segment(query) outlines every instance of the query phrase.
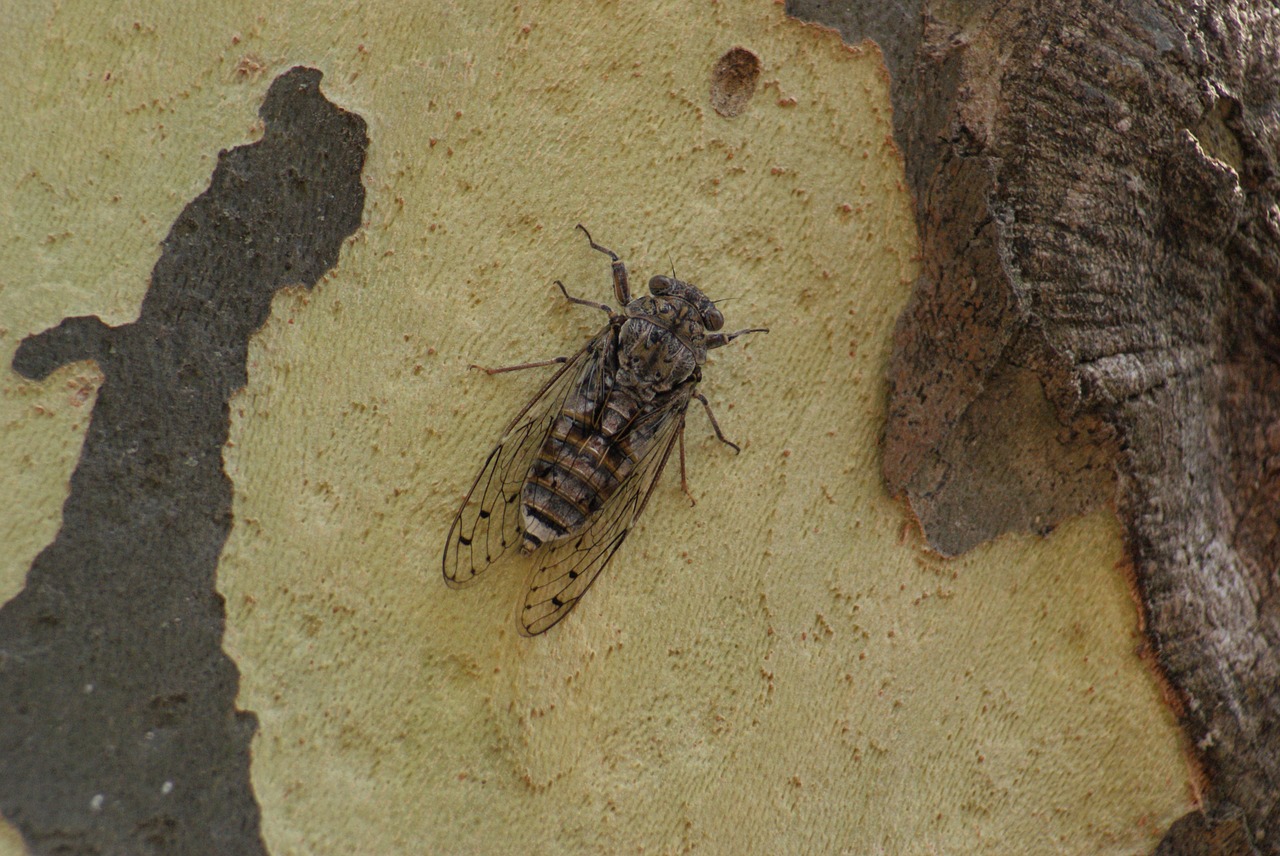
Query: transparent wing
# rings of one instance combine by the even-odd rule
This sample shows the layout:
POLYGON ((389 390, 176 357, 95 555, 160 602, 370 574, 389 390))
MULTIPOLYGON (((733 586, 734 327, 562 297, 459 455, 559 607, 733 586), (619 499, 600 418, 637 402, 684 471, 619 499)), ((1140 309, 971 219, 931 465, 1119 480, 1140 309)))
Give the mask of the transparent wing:
POLYGON ((446 542, 442 563, 444 580, 452 587, 464 587, 520 540, 520 495, 526 475, 566 398, 574 388, 585 366, 606 352, 610 327, 605 327, 558 370, 513 419, 486 460, 454 518, 446 542))
POLYGON ((537 564, 519 617, 522 632, 529 637, 543 633, 562 619, 573 609, 619 548, 647 503, 667 462, 684 421, 693 387, 691 383, 676 390, 666 406, 648 415, 628 430, 646 426, 658 425, 648 452, 614 494, 595 515, 587 529, 580 534, 545 546, 537 555, 537 564))

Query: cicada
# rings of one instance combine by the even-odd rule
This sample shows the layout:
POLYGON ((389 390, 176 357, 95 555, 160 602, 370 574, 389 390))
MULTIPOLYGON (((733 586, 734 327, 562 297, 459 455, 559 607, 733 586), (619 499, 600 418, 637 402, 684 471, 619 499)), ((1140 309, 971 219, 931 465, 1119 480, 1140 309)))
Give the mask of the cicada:
POLYGON ((610 257, 614 294, 621 311, 601 303, 570 296, 562 282, 556 282, 567 301, 608 313, 608 323, 573 356, 487 370, 490 374, 559 364, 559 368, 509 423, 485 461, 452 522, 442 560, 444 581, 454 588, 468 585, 513 547, 536 560, 519 617, 521 631, 530 637, 547 631, 571 611, 621 547, 650 498, 678 441, 682 486, 686 492, 684 437, 686 414, 692 399, 703 404, 717 438, 738 452, 740 447, 725 438, 705 397, 698 391, 707 352, 763 327, 722 334, 723 313, 693 284, 660 274, 649 281, 649 294, 632 299, 626 266, 613 251, 597 244, 579 223, 592 248, 610 257))

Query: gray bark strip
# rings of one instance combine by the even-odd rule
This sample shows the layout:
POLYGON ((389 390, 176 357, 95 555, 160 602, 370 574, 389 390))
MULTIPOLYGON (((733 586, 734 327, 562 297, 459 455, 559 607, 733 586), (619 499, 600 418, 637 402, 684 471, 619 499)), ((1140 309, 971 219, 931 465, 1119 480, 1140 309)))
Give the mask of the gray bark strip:
POLYGON ((208 189, 185 207, 165 240, 137 321, 113 329, 94 317, 73 318, 21 342, 13 367, 26 378, 41 379, 68 362, 94 358, 104 374, 57 538, 34 559, 23 591, 0 609, 0 806, 34 853, 265 854, 249 772, 249 746, 257 721, 252 713, 235 709, 239 672, 221 648, 226 610, 216 587, 216 565, 232 524, 232 489, 220 457, 229 431, 229 399, 246 383, 248 339, 267 319, 275 291, 290 285, 312 286, 336 263, 342 243, 361 223, 364 199, 361 177, 367 143, 364 120, 329 103, 319 91, 320 71, 296 67, 273 82, 260 111, 266 127, 261 141, 222 152, 208 189))
POLYGON ((847 42, 871 37, 884 47, 893 78, 896 132, 916 199, 923 271, 896 333, 883 466, 889 489, 908 498, 935 549, 956 554, 1005 530, 1049 531, 1062 517, 1115 497, 1141 593, 1150 650, 1182 703, 1179 712, 1207 781, 1203 812, 1175 825, 1160 848, 1167 853, 1280 852, 1280 207, 1280 8, 1266 0, 1123 0, 1112 2, 829 3, 791 0, 788 11, 839 26, 847 42))

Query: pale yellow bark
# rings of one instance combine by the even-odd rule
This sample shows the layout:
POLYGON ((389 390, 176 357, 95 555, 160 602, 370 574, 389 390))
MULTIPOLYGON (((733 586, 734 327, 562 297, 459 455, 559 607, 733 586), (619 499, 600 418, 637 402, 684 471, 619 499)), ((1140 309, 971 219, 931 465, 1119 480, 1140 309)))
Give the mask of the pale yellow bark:
MULTIPOLYGON (((833 33, 785 19, 780 4, 436 4, 411 13, 401 5, 279 3, 267 14, 219 1, 177 17, 105 12, 87 2, 19 16, 3 37, 39 60, 39 74, 2 81, 10 112, 30 121, 0 130, 0 184, 12 198, 0 244, 0 358, 7 364, 20 338, 72 314, 97 313, 113 324, 133 317, 169 222, 206 183, 218 149, 252 140, 257 106, 271 78, 298 62, 322 68, 326 95, 370 122, 366 225, 313 294, 283 294, 251 351, 249 387, 235 401, 227 468, 235 484, 236 525, 218 572, 229 613, 227 648, 243 672, 240 706, 260 715, 252 772, 272 853, 524 852, 1129 852, 1146 849, 1189 801, 1178 731, 1137 651, 1137 616, 1121 573, 1119 529, 1106 512, 1070 523, 1049 539, 1007 538, 953 562, 933 558, 878 478, 888 338, 915 276, 915 234, 891 133, 885 74, 876 48, 847 49, 833 33), (521 639, 512 618, 523 580, 519 562, 463 593, 442 584, 438 559, 453 510, 504 422, 541 382, 537 376, 468 373, 468 363, 499 364, 571 353, 593 329, 599 313, 564 305, 553 278, 586 299, 610 299, 607 265, 572 228, 580 220, 629 262, 636 285, 671 267, 726 303, 727 327, 769 325, 771 333, 717 352, 703 387, 741 456, 716 443, 700 411, 690 413, 690 509, 671 470, 639 528, 577 611, 544 638, 521 639), (763 84, 742 116, 724 120, 708 105, 709 70, 735 44, 760 55, 763 84)), ((88 410, 81 364, 35 386, 10 373, 0 392, 0 491, 23 500, 0 507, 0 532, 17 533, 0 560, 0 595, 16 594, 32 557, 53 536, 88 410)))

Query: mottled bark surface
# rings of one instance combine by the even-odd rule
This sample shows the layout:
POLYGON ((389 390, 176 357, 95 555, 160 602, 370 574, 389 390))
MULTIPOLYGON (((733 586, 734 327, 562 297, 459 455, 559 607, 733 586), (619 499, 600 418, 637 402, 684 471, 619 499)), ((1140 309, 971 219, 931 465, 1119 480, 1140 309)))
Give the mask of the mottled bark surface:
POLYGON ((859 11, 863 3, 792 2, 788 11, 840 27, 847 41, 872 38, 884 47, 894 78, 895 128, 917 204, 924 270, 897 333, 883 467, 890 489, 908 498, 931 543, 943 553, 957 553, 1006 530, 1046 531, 1066 515, 1115 497, 1136 571, 1151 650, 1178 697, 1179 711, 1205 773, 1204 816, 1174 825, 1162 852, 1280 852, 1280 383, 1280 180, 1280 10, 1271 2, 1015 2, 898 4, 896 17, 859 11))
POLYGON ((292 285, 313 286, 336 262, 342 243, 360 225, 364 198, 361 175, 367 143, 364 120, 324 99, 315 69, 296 68, 275 80, 260 111, 266 127, 261 141, 222 152, 208 189, 185 207, 166 238, 137 321, 113 328, 94 316, 71 318, 23 341, 12 362, 20 375, 39 380, 71 361, 96 359, 104 376, 56 540, 36 556, 22 592, 0 610, 0 808, 35 853, 84 854, 185 853, 265 853, 249 775, 249 749, 257 717, 235 707, 240 673, 221 647, 226 613, 216 585, 216 565, 232 524, 232 486, 221 461, 230 423, 229 400, 246 382, 249 337, 265 323, 276 291, 292 285))

